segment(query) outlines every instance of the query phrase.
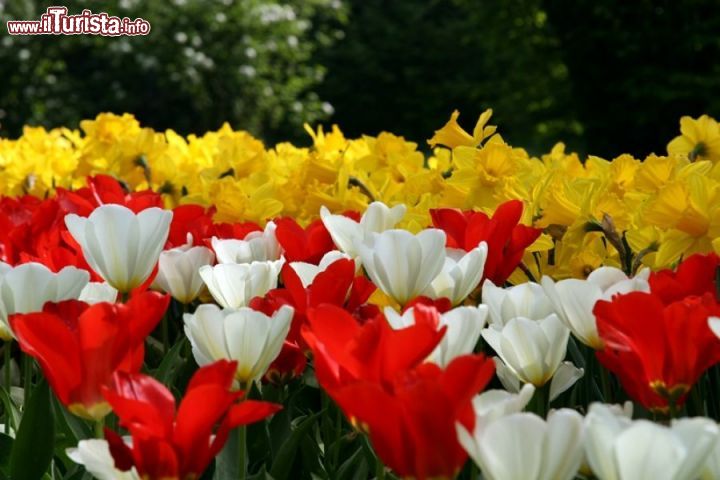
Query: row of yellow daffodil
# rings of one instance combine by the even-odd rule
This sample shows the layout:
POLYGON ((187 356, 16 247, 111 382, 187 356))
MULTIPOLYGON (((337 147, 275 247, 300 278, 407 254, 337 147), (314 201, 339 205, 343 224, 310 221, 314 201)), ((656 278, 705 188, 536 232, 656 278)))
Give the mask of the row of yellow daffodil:
POLYGON ((681 119, 681 135, 669 142, 667 156, 650 155, 642 161, 623 154, 611 161, 590 155, 584 162, 574 153, 567 153, 561 143, 539 158, 529 156, 525 150, 508 145, 488 122, 492 113, 489 109, 481 115, 471 135, 457 124, 458 112, 427 142, 435 149, 427 158, 415 144, 390 133, 348 140, 335 125, 329 133, 305 127, 313 140, 312 148, 300 148, 284 142, 270 149, 249 134, 225 125, 217 131, 183 137, 170 130, 163 133, 142 127, 132 115, 100 114, 96 119, 81 122, 81 131, 27 127, 18 140, 0 139, 0 194, 15 196, 27 193, 45 197, 56 186, 71 188, 83 185, 88 174, 107 173, 123 180, 131 190, 152 189, 163 192, 168 208, 184 202, 216 206, 218 221, 250 220, 260 223, 283 214, 306 222, 317 216, 322 204, 334 211, 363 210, 371 199, 409 206, 403 227, 415 231, 430 223, 429 208, 454 207, 491 212, 502 201, 522 198, 526 205, 524 222, 545 228, 545 234, 532 246, 525 259, 525 273, 516 272, 514 280, 525 281, 516 275, 581 277, 601 265, 624 266, 628 271, 643 264, 658 268, 670 266, 689 253, 720 251, 720 129, 716 121, 706 116, 681 119))

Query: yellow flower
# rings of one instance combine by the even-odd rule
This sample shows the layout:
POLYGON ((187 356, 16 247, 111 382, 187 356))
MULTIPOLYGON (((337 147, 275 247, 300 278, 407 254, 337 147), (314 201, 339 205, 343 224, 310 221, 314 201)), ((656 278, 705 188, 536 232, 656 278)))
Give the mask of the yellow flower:
POLYGON ((452 149, 459 146, 468 146, 475 147, 479 145, 496 131, 496 127, 491 125, 487 126, 486 125, 492 115, 492 109, 487 109, 481 114, 471 135, 464 130, 458 123, 459 111, 454 110, 449 121, 440 129, 436 131, 432 138, 427 141, 430 146, 442 145, 452 149))
POLYGON ((715 120, 706 115, 703 115, 696 119, 687 116, 681 117, 680 124, 681 135, 672 140, 667 147, 668 153, 672 155, 679 155, 686 156, 691 161, 702 159, 709 160, 713 162, 720 160, 720 128, 715 120))
POLYGON ((698 252, 707 252, 711 250, 711 242, 720 235, 720 183, 701 175, 694 175, 683 181, 676 181, 663 188, 655 198, 650 199, 643 213, 643 218, 648 224, 656 226, 662 230, 655 264, 662 267, 670 265, 682 256, 698 252))

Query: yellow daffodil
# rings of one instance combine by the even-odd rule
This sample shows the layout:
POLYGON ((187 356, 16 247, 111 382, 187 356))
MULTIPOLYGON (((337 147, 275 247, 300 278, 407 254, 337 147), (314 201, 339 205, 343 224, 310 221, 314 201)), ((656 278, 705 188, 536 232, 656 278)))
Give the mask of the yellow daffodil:
POLYGON ((686 156, 690 161, 701 160, 709 160, 713 162, 720 160, 720 127, 716 120, 706 115, 703 115, 696 119, 687 116, 681 117, 680 124, 681 135, 675 138, 667 145, 668 154, 686 156))
POLYGON ((432 138, 427 141, 432 148, 439 144, 452 149, 459 146, 468 146, 475 147, 479 145, 496 131, 496 126, 486 125, 492 115, 492 109, 486 109, 480 116, 471 135, 464 130, 458 123, 459 111, 457 110, 453 111, 450 119, 441 129, 436 131, 432 138))

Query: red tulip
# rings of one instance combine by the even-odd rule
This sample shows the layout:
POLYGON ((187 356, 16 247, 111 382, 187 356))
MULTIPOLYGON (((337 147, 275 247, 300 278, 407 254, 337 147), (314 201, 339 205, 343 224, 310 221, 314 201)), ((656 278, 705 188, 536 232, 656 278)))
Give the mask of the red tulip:
POLYGON ((221 239, 229 238, 244 239, 247 234, 256 231, 262 231, 261 227, 254 222, 234 223, 214 223, 213 218, 215 211, 215 207, 206 208, 200 205, 190 204, 184 204, 173 209, 173 218, 171 222, 166 249, 186 245, 188 234, 192 235, 193 246, 206 246, 210 248, 210 239, 214 236, 221 239))
POLYGON ((249 221, 248 222, 230 223, 218 223, 214 224, 215 236, 220 239, 244 239, 249 234, 253 232, 262 232, 263 228, 256 223, 249 221))
POLYGON ((151 207, 163 208, 164 204, 161 195, 151 190, 147 190, 136 192, 128 192, 124 186, 114 177, 107 175, 98 175, 86 178, 87 186, 74 191, 70 191, 63 188, 57 188, 57 197, 60 204, 65 213, 74 213, 87 218, 96 207, 105 204, 115 204, 122 205, 137 213, 151 207))
POLYGON ((667 269, 651 273, 648 280, 652 293, 662 299, 666 305, 692 295, 700 296, 707 293, 717 295, 717 287, 716 278, 717 272, 720 267, 720 257, 714 253, 705 255, 699 254, 691 255, 680 263, 675 271, 667 269))
POLYGON ((96 420, 104 417, 111 409, 102 396, 102 388, 110 384, 115 371, 139 372, 144 358, 144 341, 160 320, 168 306, 170 297, 153 292, 145 292, 134 297, 126 304, 99 303, 91 306, 74 300, 53 304, 46 304, 43 312, 10 315, 10 323, 22 350, 37 360, 56 395, 71 412, 82 417, 96 420))
POLYGON ((264 380, 275 385, 283 385, 293 379, 301 376, 305 369, 307 364, 307 359, 304 352, 298 344, 293 342, 285 341, 279 356, 270 365, 264 377, 264 380))
POLYGON ((338 307, 330 305, 323 305, 308 311, 308 324, 303 330, 303 336, 313 352, 315 360, 316 375, 323 387, 329 390, 360 380, 376 382, 392 382, 397 374, 408 370, 422 363, 434 349, 445 333, 445 328, 437 329, 437 310, 420 305, 415 308, 415 325, 404 329, 394 330, 382 316, 369 321, 362 325, 346 311, 338 307))
POLYGON ((181 205, 173 209, 173 217, 170 226, 166 248, 175 248, 186 244, 188 234, 192 234, 194 246, 203 245, 203 240, 211 237, 215 233, 212 218, 214 212, 214 208, 207 209, 203 206, 191 204, 181 205))
POLYGON ((26 196, 15 199, 6 197, 0 198, 0 260, 13 265, 37 261, 56 273, 66 266, 72 266, 89 271, 94 281, 99 279, 87 264, 80 249, 68 233, 63 220, 65 214, 56 198, 41 200, 31 196, 26 196))
POLYGON ((300 261, 314 264, 318 264, 324 255, 326 253, 335 249, 335 246, 330 235, 321 220, 317 220, 311 223, 304 229, 293 219, 289 218, 280 218, 275 220, 277 226, 276 233, 277 240, 283 248, 286 261, 291 262, 300 261))
POLYGON ((485 241, 488 246, 488 255, 485 265, 483 278, 492 280, 497 285, 503 284, 521 262, 525 249, 533 243, 540 235, 542 230, 519 224, 523 209, 523 203, 518 200, 511 200, 498 206, 492 217, 481 212, 465 211, 447 208, 430 210, 431 215, 434 226, 445 231, 447 238, 447 247, 458 248, 469 251, 478 246, 480 242, 485 241))
POLYGON ((603 365, 618 376, 624 388, 632 398, 651 410, 665 411, 684 402, 686 395, 704 371, 720 361, 720 340, 713 334, 708 325, 708 316, 720 316, 720 307, 708 293, 702 297, 694 296, 666 305, 655 295, 642 292, 634 292, 616 297, 611 301, 599 301, 594 308, 599 334, 605 345, 604 349, 596 352, 598 358, 603 365))
POLYGON ((424 296, 420 296, 411 300, 404 306, 403 311, 404 312, 418 304, 436 308, 439 313, 445 313, 452 309, 452 303, 450 299, 443 297, 436 299, 432 299, 428 297, 424 296))
POLYGON ((303 326, 307 324, 307 309, 325 304, 336 305, 353 314, 360 323, 381 313, 375 305, 369 305, 365 303, 377 287, 364 277, 355 277, 355 263, 348 259, 339 259, 331 264, 323 271, 319 273, 308 287, 304 287, 295 270, 288 263, 283 267, 282 276, 285 287, 268 292, 265 297, 256 297, 250 303, 250 307, 270 316, 283 305, 291 305, 295 310, 290 331, 279 356, 271 365, 265 377, 267 381, 280 384, 301 375, 306 367, 307 361, 304 351, 308 348, 301 334, 303 326))
POLYGON ((304 346, 300 334, 302 327, 306 322, 306 313, 310 308, 326 304, 342 307, 350 313, 359 313, 376 288, 372 283, 364 277, 355 277, 355 264, 353 260, 347 259, 339 259, 332 263, 323 271, 317 274, 310 285, 304 287, 300 278, 292 267, 286 263, 283 267, 281 275, 285 287, 271 291, 263 298, 256 298, 251 301, 250 307, 270 315, 283 305, 291 305, 294 309, 293 323, 288 338, 292 342, 296 342, 304 346))
POLYGON ((401 476, 422 479, 433 477, 453 477, 467 460, 467 454, 457 442, 455 424, 459 422, 471 431, 475 427, 471 398, 485 387, 494 374, 494 363, 482 355, 458 356, 444 371, 434 364, 423 363, 444 335, 445 329, 437 330, 437 310, 418 303, 415 307, 415 325, 401 330, 393 330, 384 318, 376 318, 361 326, 344 310, 327 305, 310 310, 308 326, 304 330, 304 335, 314 354, 317 379, 320 384, 337 403, 353 424, 368 432, 373 447, 383 462, 401 476))
POLYGON ((429 478, 454 478, 467 460, 467 454, 457 441, 456 422, 471 431, 475 428, 471 399, 485 387, 494 374, 494 362, 481 355, 464 355, 453 360, 444 371, 434 364, 425 364, 401 373, 388 385, 363 381, 329 392, 352 423, 358 426, 369 434, 373 448, 384 463, 402 477, 409 477, 421 480, 429 478))
POLYGON ((244 392, 231 390, 237 363, 222 360, 199 369, 191 379, 184 396, 177 409, 173 395, 166 387, 151 377, 136 373, 117 372, 110 387, 104 389, 105 396, 120 419, 120 424, 128 430, 132 437, 132 446, 128 447, 116 433, 106 429, 105 432, 116 467, 124 471, 135 467, 140 477, 147 480, 194 479, 199 477, 222 448, 233 428, 261 420, 278 411, 282 406, 260 401, 247 400, 237 403, 244 392))

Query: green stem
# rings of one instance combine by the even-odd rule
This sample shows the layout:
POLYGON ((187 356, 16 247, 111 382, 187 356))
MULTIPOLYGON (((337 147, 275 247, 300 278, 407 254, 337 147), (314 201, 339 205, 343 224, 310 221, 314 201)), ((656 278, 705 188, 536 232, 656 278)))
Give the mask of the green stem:
POLYGON ((376 474, 377 480, 384 480, 385 478, 385 467, 383 463, 378 456, 376 466, 376 474))
POLYGON ((338 467, 339 453, 339 444, 342 432, 342 414, 340 408, 336 407, 335 429, 335 433, 333 447, 334 449, 332 455, 332 464, 335 469, 339 468, 338 467))
POLYGON ((669 407, 669 416, 670 420, 672 420, 678 417, 678 413, 677 403, 675 399, 670 399, 668 403, 669 407))
POLYGON ((598 365, 599 367, 601 380, 603 399, 605 403, 612 403, 612 396, 610 380, 609 371, 603 365, 598 365))
POLYGON ((239 480, 245 480, 247 475, 246 463, 247 463, 246 459, 247 453, 246 449, 247 437, 247 427, 244 425, 240 426, 238 431, 239 459, 239 480))
POLYGON ((471 460, 470 471, 470 479, 473 480, 481 478, 480 475, 480 471, 474 460, 471 460))
POLYGON ((169 349, 169 344, 168 321, 168 312, 163 317, 161 323, 163 350, 164 354, 167 354, 169 349))
POLYGON ((4 372, 4 383, 9 396, 10 395, 11 387, 11 341, 6 341, 4 347, 4 360, 3 364, 4 372))
POLYGON ((534 395, 531 401, 529 410, 541 417, 545 418, 549 409, 549 403, 550 381, 543 386, 537 387, 534 395))
MULTIPOLYGON (((247 426, 243 425, 238 428, 238 439, 239 461, 239 480, 245 480, 247 476, 247 466, 248 462, 247 457, 247 426)), ((248 400, 252 386, 252 381, 240 382, 240 389, 245 391, 241 401, 248 400)))
POLYGON ((4 361, 3 365, 4 373, 4 380, 8 398, 8 405, 5 414, 5 422, 6 428, 5 433, 9 434, 14 428, 14 423, 11 390, 11 342, 6 340, 4 347, 4 361))
POLYGON ((23 354, 23 361, 22 359, 23 367, 23 389, 25 401, 29 398, 32 385, 32 357, 26 354, 23 354))
POLYGON ((104 417, 95 422, 94 425, 94 433, 96 438, 99 439, 104 439, 104 417))
POLYGON ((693 416, 709 416, 709 412, 707 412, 704 406, 704 396, 700 391, 701 385, 699 381, 692 389, 689 396, 692 405, 695 411, 693 416))

